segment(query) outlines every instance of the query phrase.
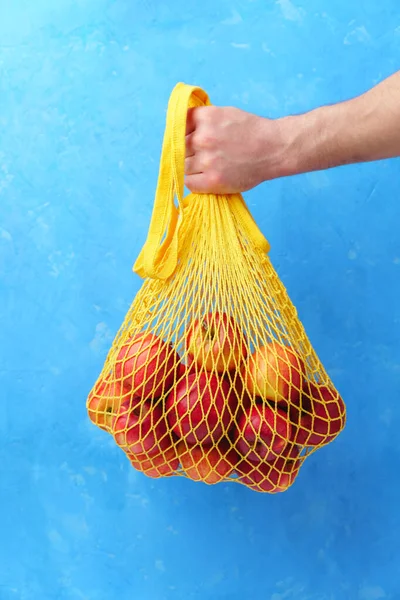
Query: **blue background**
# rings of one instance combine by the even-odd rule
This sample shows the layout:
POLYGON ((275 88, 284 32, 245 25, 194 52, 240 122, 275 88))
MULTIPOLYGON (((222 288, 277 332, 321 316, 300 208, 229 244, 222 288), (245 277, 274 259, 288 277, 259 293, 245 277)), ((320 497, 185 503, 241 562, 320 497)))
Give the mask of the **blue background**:
POLYGON ((100 369, 108 348, 140 283, 130 268, 146 236, 152 206, 167 100, 177 81, 203 85, 215 104, 232 105, 273 118, 357 95, 400 67, 400 22, 398 1, 298 0, 172 0, 0 0, 0 511, 0 600, 399 600, 400 468, 400 317, 399 160, 353 166, 269 182, 245 195, 253 213, 272 245, 271 256, 322 360, 348 404, 348 426, 337 441, 308 459, 293 489, 279 496, 260 495, 233 484, 208 487, 181 479, 154 481, 134 472, 108 436, 89 424, 84 400, 100 369))

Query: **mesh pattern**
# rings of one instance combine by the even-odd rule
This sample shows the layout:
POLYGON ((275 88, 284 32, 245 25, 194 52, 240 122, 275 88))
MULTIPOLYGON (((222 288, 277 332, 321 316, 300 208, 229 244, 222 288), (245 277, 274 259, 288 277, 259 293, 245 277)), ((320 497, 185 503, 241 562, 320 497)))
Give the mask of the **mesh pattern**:
POLYGON ((111 347, 100 375, 87 399, 88 414, 93 423, 111 434, 134 468, 153 478, 177 475, 210 484, 226 481, 237 482, 259 492, 282 493, 293 484, 306 457, 335 438, 345 426, 346 415, 345 406, 313 349, 285 289, 267 255, 268 244, 254 222, 241 196, 183 195, 184 128, 188 106, 210 103, 207 96, 201 89, 178 84, 170 99, 155 203, 148 239, 134 268, 144 281, 111 347))
POLYGON ((185 230, 180 239, 179 260, 175 273, 167 281, 147 279, 138 293, 112 346, 101 374, 88 398, 88 413, 93 422, 113 435, 116 442, 126 453, 133 466, 151 477, 181 475, 210 484, 228 480, 239 482, 255 490, 273 493, 285 490, 293 483, 306 456, 334 439, 345 425, 345 406, 326 373, 311 345, 282 284, 268 258, 249 243, 241 225, 230 210, 230 197, 191 196, 185 230))

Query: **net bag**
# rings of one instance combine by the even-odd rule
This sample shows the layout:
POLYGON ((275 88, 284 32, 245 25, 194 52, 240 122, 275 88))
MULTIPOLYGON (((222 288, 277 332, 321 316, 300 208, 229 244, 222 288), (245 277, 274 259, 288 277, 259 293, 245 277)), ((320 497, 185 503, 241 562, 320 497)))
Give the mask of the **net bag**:
POLYGON ((211 104, 207 95, 201 88, 178 84, 173 90, 169 102, 155 201, 147 240, 134 266, 134 271, 144 280, 114 340, 101 372, 87 399, 87 412, 94 424, 111 434, 134 468, 150 477, 179 475, 210 484, 226 481, 238 482, 260 492, 283 492, 293 484, 305 459, 314 451, 334 440, 345 426, 345 405, 316 355, 285 289, 268 257, 269 245, 254 221, 241 195, 184 194, 185 127, 188 107, 211 104))

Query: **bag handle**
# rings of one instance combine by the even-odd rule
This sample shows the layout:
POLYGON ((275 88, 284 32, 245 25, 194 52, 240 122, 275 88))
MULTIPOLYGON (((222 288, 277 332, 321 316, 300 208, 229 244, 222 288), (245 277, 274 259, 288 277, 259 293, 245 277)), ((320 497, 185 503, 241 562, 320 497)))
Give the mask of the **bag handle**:
MULTIPOLYGON (((184 172, 186 121, 188 108, 211 105, 210 100, 206 92, 199 87, 178 83, 173 90, 169 99, 164 137, 163 141, 158 179, 152 216, 146 241, 132 269, 143 278, 148 277, 154 279, 168 279, 175 271, 178 260, 178 244, 179 232, 184 204, 184 172), (175 195, 177 200, 177 207, 175 203, 175 195)), ((240 194, 236 194, 231 197, 231 208, 253 242, 263 253, 267 253, 269 249, 269 244, 257 226, 240 194)))

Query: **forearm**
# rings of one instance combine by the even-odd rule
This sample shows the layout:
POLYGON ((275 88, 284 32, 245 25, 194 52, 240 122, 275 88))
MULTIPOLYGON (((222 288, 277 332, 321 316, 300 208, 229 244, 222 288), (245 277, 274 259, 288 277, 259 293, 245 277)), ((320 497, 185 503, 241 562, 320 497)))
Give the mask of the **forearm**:
POLYGON ((246 191, 264 181, 278 177, 319 170, 350 163, 370 161, 400 156, 400 71, 361 96, 345 102, 315 109, 303 115, 286 117, 273 120, 261 117, 233 108, 201 107, 191 109, 188 116, 187 129, 185 171, 187 188, 198 193, 234 193, 246 191))
POLYGON ((280 171, 276 176, 287 175, 323 169, 351 163, 371 161, 400 156, 400 71, 364 94, 351 100, 334 105, 319 108, 303 115, 288 117, 278 120, 282 142, 282 157, 280 171))

